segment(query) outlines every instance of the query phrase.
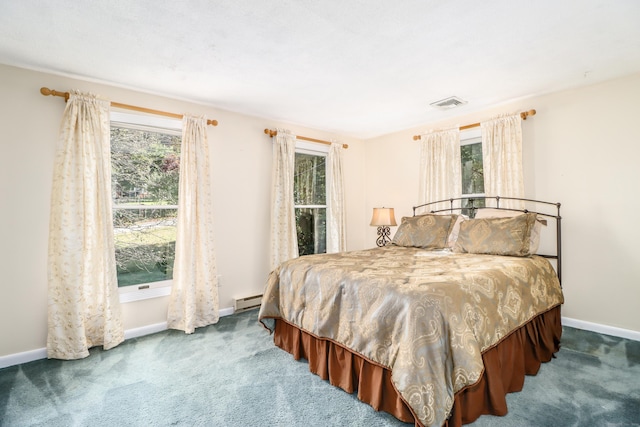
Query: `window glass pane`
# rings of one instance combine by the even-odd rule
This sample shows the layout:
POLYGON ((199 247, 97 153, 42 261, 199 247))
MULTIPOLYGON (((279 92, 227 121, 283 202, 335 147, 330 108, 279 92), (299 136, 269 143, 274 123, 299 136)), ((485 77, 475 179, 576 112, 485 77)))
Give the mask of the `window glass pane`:
POLYGON ((115 252, 118 282, 118 287, 148 283, 172 279, 173 265, 175 258, 176 227, 177 209, 152 207, 139 209, 119 208, 114 208, 114 224, 115 252))
POLYGON ((485 198, 480 198, 476 199, 470 198, 472 199, 463 199, 461 205, 462 208, 461 213, 468 216, 472 218, 475 217, 475 214, 477 211, 475 208, 485 207, 485 198))
POLYGON ((165 204, 177 205, 178 199, 179 166, 181 137, 155 132, 141 130, 111 127, 112 184, 113 198, 114 205, 137 203, 159 205, 165 204))
POLYGON ((326 208, 296 208, 295 211, 298 242, 299 256, 317 253, 326 253, 326 208))
POLYGON ((482 155, 482 143, 475 143, 473 144, 465 145, 461 146, 461 164, 462 178, 462 194, 484 194, 484 188, 483 166, 482 155))
POLYGON ((294 184, 294 205, 326 205, 326 157, 301 153, 296 153, 295 163, 294 184))
POLYGON ((145 130, 111 127, 112 178, 114 230, 118 286, 126 286, 172 279, 175 250, 180 154, 181 137, 177 136, 145 130))

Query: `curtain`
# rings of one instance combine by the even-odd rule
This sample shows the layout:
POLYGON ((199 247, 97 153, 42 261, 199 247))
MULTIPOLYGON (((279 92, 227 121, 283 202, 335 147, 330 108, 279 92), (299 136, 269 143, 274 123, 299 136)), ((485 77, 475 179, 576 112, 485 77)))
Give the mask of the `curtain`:
POLYGON ((172 288, 169 303, 167 323, 169 328, 182 330, 187 333, 193 333, 196 328, 216 323, 219 319, 218 286, 213 230, 213 208, 211 186, 211 174, 209 158, 209 151, 205 118, 185 115, 183 119, 179 189, 177 235, 172 288))
POLYGON ((327 170, 328 174, 327 215, 327 253, 341 252, 346 250, 345 211, 344 193, 343 172, 343 149, 342 144, 336 143, 332 143, 329 149, 327 160, 328 165, 327 170))
MULTIPOLYGON (((441 200, 461 197, 461 167, 460 144, 460 133, 458 128, 448 130, 428 133, 421 136, 420 173, 419 204, 441 200)), ((452 205, 448 202, 430 206, 428 210, 448 208, 452 205)))
MULTIPOLYGON (((524 197, 524 190, 522 160, 522 139, 521 116, 517 115, 502 116, 481 123, 485 196, 515 197, 519 198, 524 197)), ((524 207, 523 202, 505 200, 500 202, 500 207, 520 209, 524 207)))
POLYGON ((114 347, 125 339, 117 284, 111 198, 111 184, 109 102, 97 99, 94 95, 75 92, 70 94, 64 113, 55 157, 51 204, 48 255, 48 323, 47 358, 76 359, 88 356, 90 347, 102 345, 105 350, 114 347))
POLYGON ((298 256, 298 249, 293 191, 294 183, 295 155, 295 135, 284 129, 277 129, 277 134, 273 141, 271 212, 271 258, 270 265, 272 270, 284 261, 298 256))

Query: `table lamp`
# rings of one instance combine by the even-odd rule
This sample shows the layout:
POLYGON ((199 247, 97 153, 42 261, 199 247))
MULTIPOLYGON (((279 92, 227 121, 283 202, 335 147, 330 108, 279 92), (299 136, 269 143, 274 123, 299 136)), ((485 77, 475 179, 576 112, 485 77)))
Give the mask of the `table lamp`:
POLYGON ((377 229, 378 236, 376 243, 378 247, 382 247, 391 241, 390 236, 390 226, 395 226, 397 225, 394 214, 394 208, 383 208, 374 208, 372 219, 370 225, 379 227, 377 229))

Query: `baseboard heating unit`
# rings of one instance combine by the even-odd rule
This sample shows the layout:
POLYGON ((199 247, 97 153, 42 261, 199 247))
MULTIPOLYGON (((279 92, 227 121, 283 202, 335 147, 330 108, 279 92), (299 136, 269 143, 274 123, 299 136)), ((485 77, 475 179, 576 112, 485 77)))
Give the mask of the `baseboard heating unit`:
POLYGON ((244 311, 255 308, 260 307, 263 294, 258 294, 260 295, 256 295, 243 298, 234 298, 234 308, 235 312, 239 312, 244 311))

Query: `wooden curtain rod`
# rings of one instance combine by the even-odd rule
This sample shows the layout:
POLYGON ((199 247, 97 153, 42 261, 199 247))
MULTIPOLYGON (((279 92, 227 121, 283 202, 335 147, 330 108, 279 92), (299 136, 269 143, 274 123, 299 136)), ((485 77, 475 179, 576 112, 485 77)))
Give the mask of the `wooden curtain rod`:
MULTIPOLYGON (((331 145, 333 143, 331 142, 317 139, 301 136, 296 136, 296 139, 319 143, 327 145, 331 145)), ((277 135, 277 130, 264 129, 264 133, 272 137, 277 135)), ((346 149, 348 148, 348 144, 342 144, 343 148, 346 149)))
MULTIPOLYGON (((532 116, 536 114, 536 110, 535 109, 531 109, 531 110, 521 112, 519 116, 523 119, 521 120, 526 120, 528 116, 532 116)), ((460 131, 478 127, 482 124, 480 123, 474 123, 468 125, 460 126, 459 129, 460 131)), ((421 139, 421 135, 414 135, 412 140, 419 140, 421 139)))
MULTIPOLYGON (((152 109, 124 104, 115 102, 111 102, 111 106, 118 108, 126 109, 141 112, 158 115, 175 118, 182 119, 183 115, 181 114, 166 112, 152 109)), ((40 89, 41 94, 45 96, 57 96, 65 98, 65 102, 68 101, 70 94, 69 92, 62 92, 54 90, 44 87, 40 89)), ((217 126, 219 121, 215 120, 207 120, 207 124, 210 125, 217 126)))

